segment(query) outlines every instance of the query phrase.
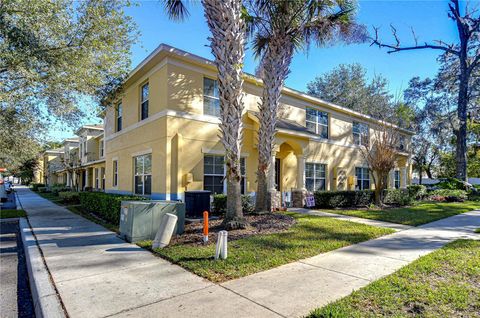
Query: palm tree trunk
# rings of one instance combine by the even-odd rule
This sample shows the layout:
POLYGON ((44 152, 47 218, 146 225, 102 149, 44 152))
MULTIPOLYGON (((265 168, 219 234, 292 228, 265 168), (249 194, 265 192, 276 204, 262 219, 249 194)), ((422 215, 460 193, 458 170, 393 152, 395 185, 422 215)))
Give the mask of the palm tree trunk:
POLYGON ((257 190, 255 211, 260 212, 264 212, 271 211, 273 193, 275 190, 271 184, 272 189, 268 189, 267 176, 270 169, 275 169, 271 166, 276 128, 277 114, 281 92, 285 80, 289 72, 289 68, 293 53, 293 47, 287 36, 278 35, 270 41, 265 53, 262 58, 261 71, 261 76, 264 84, 263 93, 259 110, 258 117, 260 122, 258 146, 259 156, 257 175, 257 190))
POLYGON ((241 0, 202 0, 205 16, 212 35, 209 39, 211 43, 210 47, 215 58, 215 63, 218 69, 219 95, 221 112, 220 123, 221 140, 226 152, 225 158, 227 190, 227 209, 224 221, 224 227, 228 229, 244 228, 247 224, 243 216, 241 201, 241 189, 240 185, 241 179, 240 159, 242 139, 242 114, 244 107, 242 95, 244 50, 246 32, 245 23, 241 16, 242 4, 241 0))

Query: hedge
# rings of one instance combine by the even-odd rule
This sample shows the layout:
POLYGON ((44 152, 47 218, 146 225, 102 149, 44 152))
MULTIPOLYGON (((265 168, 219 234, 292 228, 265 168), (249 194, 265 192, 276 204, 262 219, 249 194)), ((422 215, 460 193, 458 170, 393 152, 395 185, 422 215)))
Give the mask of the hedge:
POLYGON ((427 193, 427 187, 424 185, 409 185, 408 187, 407 185, 408 193, 408 194, 412 199, 417 200, 421 200, 426 197, 427 193))
POLYGON ((89 212, 97 215, 110 223, 115 224, 119 224, 120 219, 120 215, 121 201, 134 200, 147 200, 147 198, 139 196, 129 195, 125 195, 113 194, 101 192, 79 192, 80 203, 83 208, 89 212))
POLYGON ((374 202, 374 190, 361 190, 359 191, 318 191, 314 192, 315 202, 315 208, 330 208, 349 207, 368 206, 374 202))
MULTIPOLYGON (((225 214, 227 206, 227 195, 223 194, 217 194, 213 196, 212 212, 212 215, 218 215, 220 216, 225 214)), ((249 195, 242 195, 241 199, 242 201, 242 205, 243 213, 247 214, 250 213, 254 212, 254 205, 252 197, 249 195)))
POLYGON ((59 195, 60 192, 66 192, 71 191, 71 188, 64 185, 55 185, 50 188, 51 192, 56 195, 59 195))
POLYGON ((385 191, 384 189, 384 194, 383 203, 386 204, 390 205, 403 206, 411 204, 414 198, 414 197, 410 195, 410 193, 409 189, 386 189, 385 191))
POLYGON ((31 186, 33 191, 38 191, 38 188, 41 187, 45 187, 45 184, 41 183, 32 183, 30 184, 31 186))
POLYGON ((458 202, 462 202, 466 200, 468 196, 467 197, 467 192, 464 190, 455 190, 442 189, 438 190, 435 190, 429 193, 431 201, 432 200, 437 201, 458 202))
POLYGON ((80 203, 80 196, 79 192, 67 191, 63 191, 65 192, 58 192, 59 197, 61 198, 63 203, 76 203, 76 204, 80 203))

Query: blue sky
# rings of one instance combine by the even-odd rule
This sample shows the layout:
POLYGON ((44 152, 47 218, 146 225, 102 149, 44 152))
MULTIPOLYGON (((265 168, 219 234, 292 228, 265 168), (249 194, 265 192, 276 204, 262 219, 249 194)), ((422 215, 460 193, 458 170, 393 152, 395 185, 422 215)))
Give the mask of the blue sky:
MULTIPOLYGON (((308 52, 296 54, 291 65, 291 72, 286 82, 287 86, 305 92, 307 83, 317 76, 329 71, 338 65, 344 63, 359 63, 367 69, 367 74, 370 78, 375 74, 381 74, 388 79, 390 92, 398 97, 407 86, 409 79, 415 76, 425 77, 434 76, 438 68, 436 60, 439 52, 434 50, 413 51, 387 54, 386 50, 364 44, 347 46, 340 44, 330 47, 317 48, 312 46, 308 52)), ((447 0, 432 0, 428 1, 359 1, 358 20, 369 27, 376 26, 380 27, 380 36, 387 43, 393 40, 390 31, 391 22, 397 29, 399 37, 405 45, 414 43, 410 28, 413 28, 420 42, 441 39, 448 42, 456 40, 455 26, 447 17, 447 0)), ((207 58, 212 58, 208 44, 209 31, 204 19, 202 8, 199 2, 191 1, 189 6, 190 16, 185 22, 171 22, 163 12, 161 1, 139 1, 138 5, 128 8, 127 12, 136 22, 141 33, 139 41, 132 49, 132 67, 134 67, 162 42, 207 58)), ((254 73, 257 63, 247 49, 245 65, 245 72, 254 73)), ((66 138, 72 134, 73 129, 52 130, 51 136, 56 139, 66 138)))

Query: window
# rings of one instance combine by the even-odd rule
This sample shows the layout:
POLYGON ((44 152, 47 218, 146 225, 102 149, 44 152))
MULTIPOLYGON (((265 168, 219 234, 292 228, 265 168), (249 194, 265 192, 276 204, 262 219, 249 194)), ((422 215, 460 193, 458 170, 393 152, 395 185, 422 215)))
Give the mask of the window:
POLYGON ((117 106, 116 109, 116 132, 121 131, 122 129, 122 119, 123 109, 121 101, 117 106))
POLYGON ((83 137, 81 142, 83 143, 83 151, 84 151, 83 155, 86 156, 87 154, 87 141, 85 137, 83 137))
POLYGON ((400 172, 399 170, 395 170, 394 173, 394 187, 397 189, 401 188, 400 187, 400 172))
POLYGON ((368 146, 369 142, 369 126, 366 124, 361 123, 357 122, 353 122, 353 127, 352 132, 353 130, 353 136, 354 144, 368 146))
POLYGON ((141 120, 148 118, 149 112, 149 84, 147 83, 141 87, 141 120))
POLYGON ((100 157, 104 157, 104 141, 105 140, 101 139, 99 141, 99 155, 100 157))
POLYGON ((355 169, 355 174, 357 179, 357 183, 355 189, 358 190, 366 190, 370 189, 370 183, 369 168, 357 167, 355 169))
POLYGON ((204 77, 204 94, 203 98, 204 106, 204 114, 209 115, 220 117, 220 104, 219 97, 218 82, 219 81, 204 77))
POLYGON ((306 111, 306 126, 309 131, 318 135, 323 138, 328 139, 329 135, 328 131, 329 126, 329 122, 328 113, 316 110, 317 109, 307 108, 306 111))
POLYGON ((119 161, 115 160, 113 162, 113 187, 119 186, 118 185, 118 162, 119 161))
MULTIPOLYGON (((225 171, 224 156, 214 155, 204 155, 204 190, 208 190, 213 194, 219 194, 224 193, 224 185, 225 171)), ((241 158, 240 162, 241 168, 241 193, 244 194, 246 193, 246 171, 245 158, 241 158)))
POLYGON ((134 175, 135 181, 134 179, 135 194, 146 195, 151 195, 151 184, 152 180, 151 169, 151 153, 146 155, 138 156, 134 158, 134 169, 135 177, 134 175))
POLYGON ((213 194, 219 194, 223 193, 223 182, 225 174, 224 161, 224 156, 204 155, 204 190, 208 190, 213 194))
POLYGON ((405 136, 401 135, 399 138, 399 142, 398 149, 402 151, 406 150, 405 136))
POLYGON ((102 185, 102 190, 106 189, 105 188, 105 168, 102 167, 101 169, 102 185))
POLYGON ((305 163, 305 177, 306 189, 311 192, 319 190, 326 190, 326 165, 317 163, 305 163))
POLYGON ((95 168, 95 189, 98 189, 99 187, 99 169, 97 168, 95 168))

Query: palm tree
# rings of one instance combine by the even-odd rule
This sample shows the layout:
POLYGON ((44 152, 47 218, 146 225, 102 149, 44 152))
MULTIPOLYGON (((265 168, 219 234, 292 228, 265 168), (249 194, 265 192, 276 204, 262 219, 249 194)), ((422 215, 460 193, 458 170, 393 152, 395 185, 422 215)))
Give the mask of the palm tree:
POLYGON ((245 6, 248 13, 249 32, 253 39, 253 48, 255 55, 261 59, 259 72, 264 85, 258 116, 260 122, 258 148, 259 153, 256 207, 256 211, 271 211, 271 196, 276 189, 268 189, 267 176, 269 169, 273 169, 271 161, 276 129, 277 112, 284 82, 290 71, 291 60, 296 51, 307 50, 311 42, 321 46, 337 41, 354 42, 365 40, 365 28, 361 25, 356 24, 353 19, 355 11, 355 2, 351 0, 333 0, 329 1, 309 0, 292 0, 288 1, 278 0, 248 0, 245 6))
MULTIPOLYGON (((246 35, 246 26, 242 14, 242 0, 202 0, 205 17, 212 35, 209 39, 212 52, 215 58, 215 63, 218 69, 218 81, 221 116, 221 122, 219 126, 221 135, 221 141, 225 149, 226 178, 227 186, 227 210, 223 225, 228 229, 244 228, 247 224, 243 214, 241 200, 241 176, 240 159, 242 140, 242 114, 244 107, 242 91, 243 81, 243 72, 244 50, 246 35)), ((188 11, 181 0, 164 1, 166 10, 172 19, 181 20, 188 16, 188 11)))

